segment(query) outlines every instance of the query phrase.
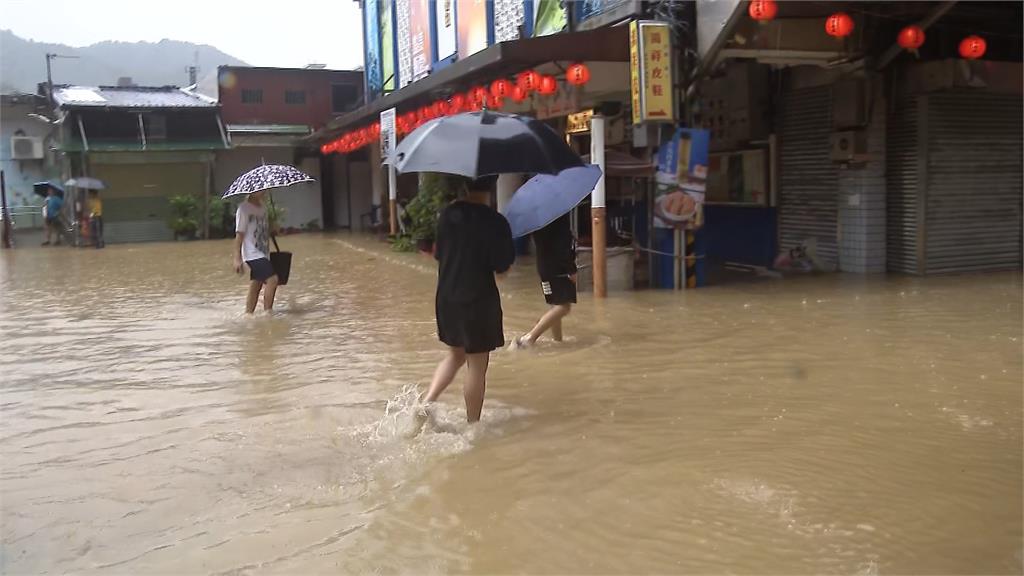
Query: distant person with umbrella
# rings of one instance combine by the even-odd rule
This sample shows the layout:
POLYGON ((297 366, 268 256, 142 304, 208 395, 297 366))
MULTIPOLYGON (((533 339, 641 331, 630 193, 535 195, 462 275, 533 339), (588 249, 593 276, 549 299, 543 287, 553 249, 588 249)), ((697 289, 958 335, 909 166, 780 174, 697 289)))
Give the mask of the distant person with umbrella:
POLYGON ((571 311, 571 306, 577 302, 576 271, 576 240, 571 229, 570 212, 592 191, 602 174, 598 166, 588 165, 568 168, 554 175, 542 174, 535 176, 517 190, 505 210, 514 238, 532 234, 535 248, 537 269, 541 282, 541 289, 547 304, 551 307, 530 331, 514 340, 510 348, 514 349, 532 346, 549 329, 555 342, 561 342, 563 338, 562 321, 571 311))
POLYGON ((244 174, 234 181, 222 198, 245 195, 247 199, 238 205, 235 222, 235 241, 233 247, 233 268, 236 274, 241 274, 243 261, 250 271, 250 285, 246 302, 246 314, 254 313, 261 291, 265 288, 263 299, 265 311, 272 311, 278 284, 286 284, 290 269, 290 253, 276 252, 272 254, 269 248, 270 240, 274 240, 264 200, 266 191, 314 181, 311 177, 291 166, 283 165, 262 165, 244 174), (274 256, 287 255, 287 259, 279 259, 281 269, 275 269, 274 256))
POLYGON ((505 218, 490 207, 490 197, 497 178, 492 176, 469 181, 460 193, 460 198, 445 208, 439 217, 435 246, 435 258, 440 262, 435 304, 438 337, 448 348, 446 356, 436 368, 430 387, 423 400, 426 405, 419 415, 415 431, 419 431, 425 421, 429 407, 451 383, 464 364, 468 367, 468 375, 463 391, 468 423, 479 422, 484 399, 490 352, 505 345, 500 297, 495 277, 508 271, 515 259, 515 250, 509 226, 505 218))
POLYGON ((102 200, 99 195, 99 191, 95 189, 91 189, 88 194, 89 200, 89 222, 95 248, 99 249, 104 247, 105 243, 103 237, 103 218, 102 213, 103 211, 102 200))
POLYGON ((61 221, 61 212, 64 203, 63 198, 59 191, 53 187, 49 185, 43 208, 46 232, 46 239, 42 245, 46 246, 50 245, 52 236, 56 234, 54 245, 61 245, 62 228, 61 221))

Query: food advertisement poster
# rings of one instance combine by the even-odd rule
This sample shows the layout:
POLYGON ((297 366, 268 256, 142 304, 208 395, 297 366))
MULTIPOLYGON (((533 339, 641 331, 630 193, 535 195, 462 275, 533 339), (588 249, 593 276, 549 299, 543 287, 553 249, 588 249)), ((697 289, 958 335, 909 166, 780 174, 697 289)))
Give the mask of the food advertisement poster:
POLYGON ((705 199, 709 159, 710 132, 702 129, 689 129, 683 128, 678 130, 659 148, 654 207, 654 223, 656 227, 690 230, 699 229, 703 224, 703 206, 705 199))
POLYGON ((488 35, 487 8, 485 0, 456 0, 457 49, 459 58, 464 59, 486 48, 488 35))

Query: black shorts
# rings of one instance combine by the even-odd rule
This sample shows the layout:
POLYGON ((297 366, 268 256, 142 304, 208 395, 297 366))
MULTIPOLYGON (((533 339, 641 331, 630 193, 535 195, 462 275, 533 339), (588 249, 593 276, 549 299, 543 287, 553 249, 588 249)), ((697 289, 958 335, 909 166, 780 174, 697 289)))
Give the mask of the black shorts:
POLYGON ((454 302, 440 298, 436 298, 436 314, 439 339, 448 346, 465 349, 466 353, 475 354, 490 352, 505 345, 500 300, 496 293, 493 297, 486 297, 470 302, 454 302))
POLYGON ((252 260, 246 261, 246 263, 250 269, 250 276, 251 280, 264 283, 276 274, 274 269, 269 259, 267 258, 259 258, 252 260))
POLYGON ((547 304, 552 305, 558 305, 573 304, 577 303, 577 292, 576 283, 567 275, 562 275, 546 280, 542 280, 542 288, 547 304))

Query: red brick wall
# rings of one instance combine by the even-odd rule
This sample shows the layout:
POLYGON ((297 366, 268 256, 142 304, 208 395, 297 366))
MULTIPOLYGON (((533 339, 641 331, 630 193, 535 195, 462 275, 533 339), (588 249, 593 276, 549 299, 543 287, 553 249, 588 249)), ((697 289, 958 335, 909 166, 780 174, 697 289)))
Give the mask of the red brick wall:
POLYGON ((224 67, 219 70, 219 97, 224 122, 228 124, 302 124, 311 126, 315 129, 322 127, 331 118, 341 114, 332 112, 332 84, 350 84, 355 86, 358 92, 362 94, 362 73, 350 71, 302 70, 224 67), (242 91, 246 89, 262 89, 262 104, 242 103, 242 91), (285 103, 285 91, 306 91, 305 105, 285 103))

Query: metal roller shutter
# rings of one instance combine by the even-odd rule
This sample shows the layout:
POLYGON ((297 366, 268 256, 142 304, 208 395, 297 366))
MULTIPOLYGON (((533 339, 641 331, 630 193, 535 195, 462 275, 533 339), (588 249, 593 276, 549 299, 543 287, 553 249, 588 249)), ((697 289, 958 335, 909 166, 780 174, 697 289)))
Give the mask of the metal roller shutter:
POLYGON ((174 239, 169 225, 171 216, 169 200, 173 195, 190 194, 201 198, 204 192, 205 180, 205 166, 198 163, 176 163, 172 164, 114 164, 98 165, 93 168, 93 174, 105 182, 108 188, 101 192, 104 209, 104 236, 108 243, 167 241, 174 239))
POLYGON ((887 270, 914 274, 919 273, 918 210, 919 157, 918 150, 918 97, 908 97, 897 102, 887 123, 887 152, 886 159, 887 181, 887 241, 887 270))
POLYGON ((837 225, 838 217, 838 170, 830 156, 830 138, 832 122, 831 103, 831 88, 826 86, 792 91, 784 96, 781 110, 779 199, 780 207, 779 225, 780 247, 786 250, 809 238, 816 238, 818 257, 823 263, 834 268, 838 267, 837 225))
POLYGON ((1021 251, 1022 155, 1022 99, 1018 96, 953 91, 925 96, 928 140, 926 211, 926 273, 935 273, 1019 269, 1022 263, 1021 251))

